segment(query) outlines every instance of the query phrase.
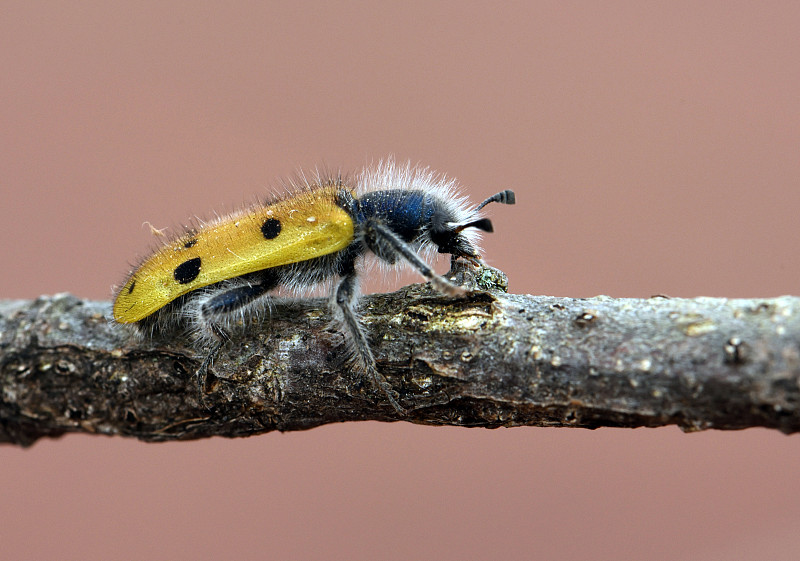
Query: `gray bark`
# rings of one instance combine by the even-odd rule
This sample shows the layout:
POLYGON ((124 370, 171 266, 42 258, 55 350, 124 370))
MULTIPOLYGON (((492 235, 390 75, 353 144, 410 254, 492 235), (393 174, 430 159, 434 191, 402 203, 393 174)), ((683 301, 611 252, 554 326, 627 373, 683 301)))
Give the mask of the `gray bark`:
POLYGON ((275 430, 301 430, 332 422, 371 420, 492 428, 501 426, 648 427, 676 424, 686 431, 767 427, 790 433, 800 430, 800 299, 792 296, 768 299, 676 298, 622 299, 600 297, 581 299, 505 294, 503 273, 486 268, 474 276, 460 271, 461 279, 478 290, 463 298, 444 297, 424 285, 412 285, 394 293, 363 297, 360 310, 381 371, 397 391, 408 415, 398 415, 383 395, 343 361, 343 338, 332 324, 325 299, 277 302, 268 319, 252 321, 226 344, 210 369, 202 398, 194 375, 204 355, 180 335, 156 340, 138 340, 122 327, 109 322, 109 303, 84 301, 65 294, 28 301, 0 301, 0 442, 29 445, 41 437, 77 432, 130 436, 149 441, 245 436, 275 430))

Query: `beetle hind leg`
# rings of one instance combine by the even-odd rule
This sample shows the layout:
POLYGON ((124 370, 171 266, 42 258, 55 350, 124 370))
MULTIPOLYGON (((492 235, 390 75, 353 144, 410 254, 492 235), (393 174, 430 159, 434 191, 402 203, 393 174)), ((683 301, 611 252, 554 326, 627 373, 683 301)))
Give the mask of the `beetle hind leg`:
POLYGON ((257 279, 233 286, 222 285, 206 292, 196 303, 191 315, 192 329, 196 338, 208 341, 209 348, 196 374, 200 402, 204 403, 209 368, 225 343, 230 340, 226 327, 235 319, 243 316, 256 301, 278 285, 277 275, 265 272, 257 279))

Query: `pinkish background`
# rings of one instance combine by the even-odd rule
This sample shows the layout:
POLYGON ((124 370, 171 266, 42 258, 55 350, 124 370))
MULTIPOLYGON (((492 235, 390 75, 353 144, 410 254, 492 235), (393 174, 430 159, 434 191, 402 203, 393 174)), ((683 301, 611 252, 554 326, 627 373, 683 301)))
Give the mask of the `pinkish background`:
MULTIPOLYGON (((457 176, 475 200, 505 187, 517 190, 518 206, 490 208, 498 230, 484 241, 488 260, 508 272, 514 292, 569 296, 770 296, 800 293, 800 63, 799 3, 686 2, 344 3, 56 2, 5 2, 0 12, 0 297, 27 298, 64 291, 101 300, 152 241, 145 220, 160 228, 253 200, 278 178, 318 163, 350 171, 390 154, 457 176)), ((342 559, 694 559, 797 559, 800 555, 800 438, 763 430, 683 434, 678 430, 460 429, 363 422, 245 439, 152 445, 131 440, 75 435, 23 449, 0 447, 0 559, 342 559)))

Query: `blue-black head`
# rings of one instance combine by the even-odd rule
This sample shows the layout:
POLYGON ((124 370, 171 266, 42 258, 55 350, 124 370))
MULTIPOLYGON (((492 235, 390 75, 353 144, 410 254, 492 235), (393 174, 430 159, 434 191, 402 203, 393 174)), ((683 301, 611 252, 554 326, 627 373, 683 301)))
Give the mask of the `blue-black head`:
MULTIPOLYGON (((448 215, 452 213, 446 203, 440 201, 438 210, 432 212, 428 233, 431 242, 436 246, 439 253, 451 254, 456 257, 464 257, 476 262, 479 258, 475 249, 467 237, 463 235, 464 230, 472 228, 486 232, 493 233, 493 226, 489 218, 475 218, 459 221, 448 215)), ((469 213, 473 217, 485 206, 493 202, 510 205, 515 204, 515 193, 510 190, 504 190, 486 199, 469 213)))

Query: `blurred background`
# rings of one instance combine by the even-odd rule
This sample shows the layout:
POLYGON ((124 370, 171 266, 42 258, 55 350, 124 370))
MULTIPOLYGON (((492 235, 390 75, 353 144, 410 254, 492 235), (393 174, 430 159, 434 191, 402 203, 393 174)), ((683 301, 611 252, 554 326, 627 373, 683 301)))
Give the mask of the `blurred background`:
MULTIPOLYGON (((517 191, 517 207, 490 206, 497 233, 485 237, 486 260, 508 273, 512 292, 577 297, 717 296, 754 298, 800 293, 798 210, 800 206, 800 4, 792 2, 404 2, 395 4, 366 2, 5 2, 0 9, 0 298, 22 298, 65 291, 101 300, 154 241, 146 222, 162 229, 262 198, 279 179, 318 164, 349 171, 391 155, 455 176, 475 201, 506 187, 517 191)), ((677 429, 460 429, 362 422, 246 439, 159 444, 81 435, 39 442, 28 450, 0 447, 0 557, 7 559, 595 559, 797 559, 800 554, 800 439, 765 430, 684 434, 677 429)), ((375 281, 373 291, 398 287, 375 281)))

